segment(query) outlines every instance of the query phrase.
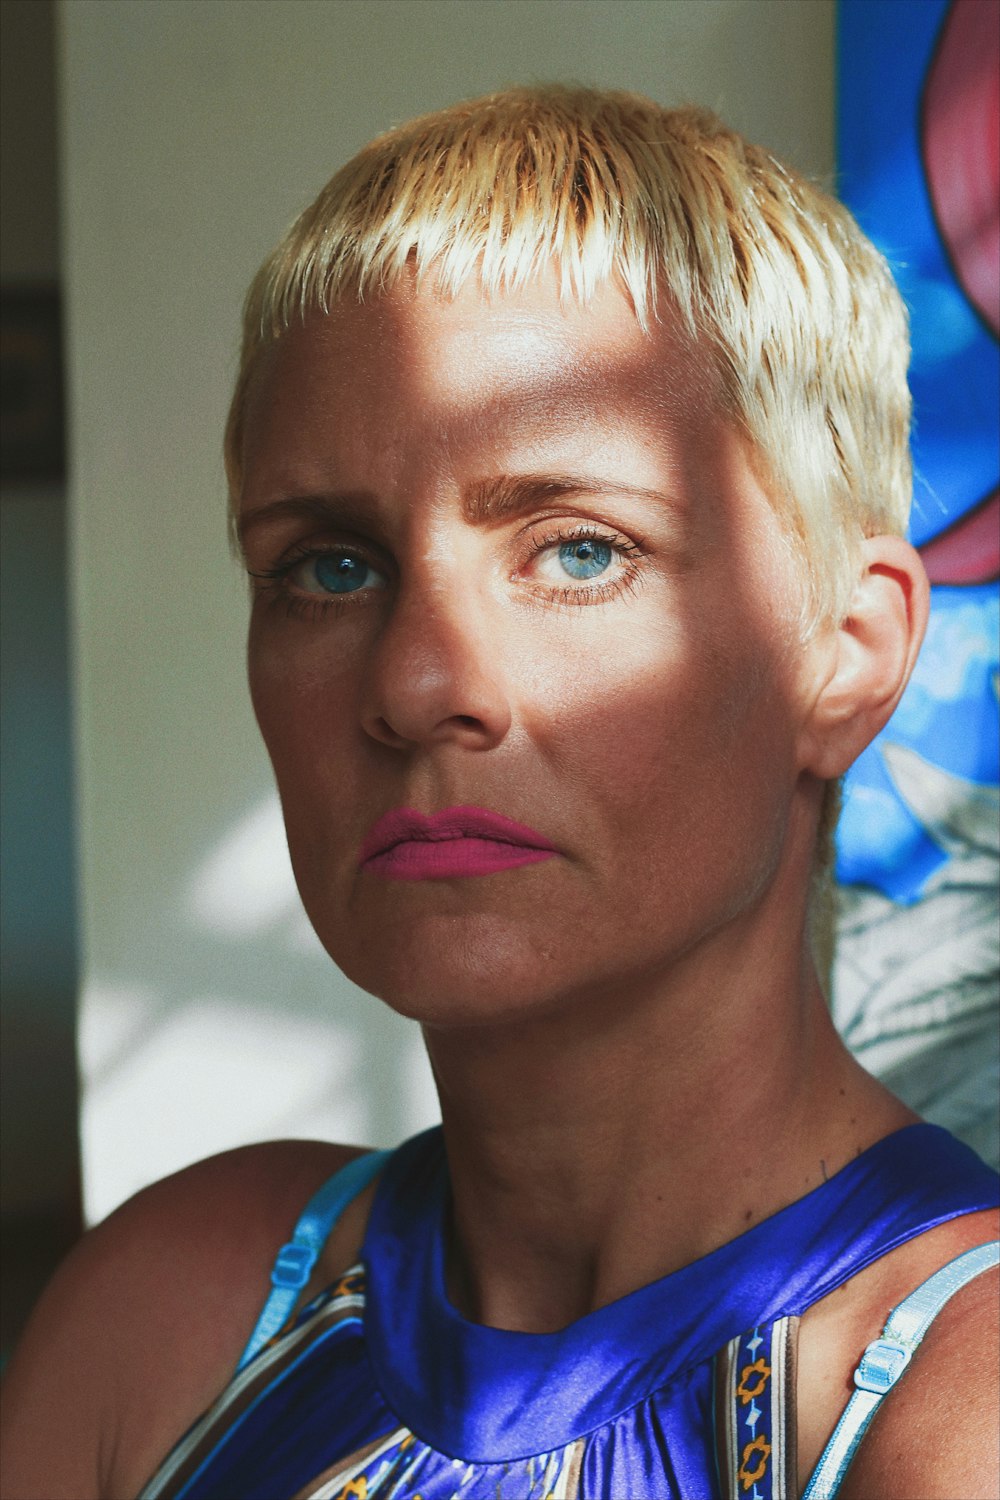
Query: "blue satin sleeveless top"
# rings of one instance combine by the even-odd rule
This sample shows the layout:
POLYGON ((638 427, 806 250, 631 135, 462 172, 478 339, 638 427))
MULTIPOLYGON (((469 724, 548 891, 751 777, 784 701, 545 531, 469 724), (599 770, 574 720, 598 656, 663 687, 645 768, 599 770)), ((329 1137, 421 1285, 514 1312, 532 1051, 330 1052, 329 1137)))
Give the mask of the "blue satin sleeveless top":
POLYGON ((448 1181, 441 1131, 436 1128, 404 1144, 391 1158, 379 1184, 359 1265, 319 1296, 245 1366, 149 1481, 139 1500, 488 1500, 565 1500, 628 1496, 630 1500, 687 1500, 738 1495, 746 1500, 777 1500, 796 1492, 788 1413, 794 1413, 794 1372, 789 1360, 789 1328, 804 1310, 888 1251, 941 1222, 1000 1202, 1000 1179, 964 1146, 940 1128, 918 1123, 883 1139, 816 1189, 703 1258, 549 1335, 503 1331, 468 1322, 449 1304, 444 1285, 444 1236, 448 1181), (715 1404, 731 1379, 730 1442, 715 1404))

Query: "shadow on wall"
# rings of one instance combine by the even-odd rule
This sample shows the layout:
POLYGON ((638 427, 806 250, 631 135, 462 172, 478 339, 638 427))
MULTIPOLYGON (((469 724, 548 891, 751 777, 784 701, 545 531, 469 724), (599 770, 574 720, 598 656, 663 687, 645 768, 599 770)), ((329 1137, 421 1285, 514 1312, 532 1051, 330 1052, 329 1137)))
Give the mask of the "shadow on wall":
POLYGON ((418 1028, 351 984, 333 965, 309 925, 295 888, 277 793, 264 796, 212 846, 179 895, 172 928, 186 936, 169 964, 156 967, 171 974, 170 988, 122 980, 88 983, 82 1008, 79 1043, 84 1102, 82 1118, 86 1218, 94 1223, 141 1186, 197 1159, 257 1138, 307 1137, 386 1146, 438 1120, 437 1101, 418 1028))

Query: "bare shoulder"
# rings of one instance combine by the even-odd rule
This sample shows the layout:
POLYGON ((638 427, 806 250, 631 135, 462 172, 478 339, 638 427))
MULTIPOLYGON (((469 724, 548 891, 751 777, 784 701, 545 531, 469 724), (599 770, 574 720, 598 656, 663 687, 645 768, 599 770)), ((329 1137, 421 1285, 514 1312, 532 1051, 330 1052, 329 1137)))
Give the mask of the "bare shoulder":
POLYGON ((903 1377, 879 1409, 841 1488, 842 1500, 867 1500, 876 1495, 888 1500, 906 1500, 917 1495, 923 1500, 992 1500, 1000 1493, 1000 1369, 1000 1274, 993 1270, 978 1276, 951 1300, 934 1321, 903 1377))
MULTIPOLYGON (((842 1500, 957 1500, 1000 1495, 997 1469, 998 1391, 996 1354, 998 1345, 997 1274, 987 1272, 969 1282, 938 1314, 904 1374, 880 1406, 838 1493, 842 1500)), ((996 1211, 979 1211, 943 1223, 888 1253, 807 1311, 800 1326, 798 1379, 799 1481, 804 1486, 853 1391, 853 1373, 866 1346, 881 1333, 890 1312, 930 1276, 964 1251, 997 1237, 1000 1227, 996 1211)))
MULTIPOLYGON (((3 1500, 87 1500, 135 1493, 169 1448, 227 1382, 267 1294, 270 1265, 312 1192, 360 1150, 307 1141, 282 1141, 241 1148, 200 1162, 143 1190, 84 1237, 54 1277, 35 1310, 4 1383, 3 1500)), ((368 1201, 358 1201, 331 1236, 324 1265, 342 1268, 355 1254, 363 1236, 368 1201)))

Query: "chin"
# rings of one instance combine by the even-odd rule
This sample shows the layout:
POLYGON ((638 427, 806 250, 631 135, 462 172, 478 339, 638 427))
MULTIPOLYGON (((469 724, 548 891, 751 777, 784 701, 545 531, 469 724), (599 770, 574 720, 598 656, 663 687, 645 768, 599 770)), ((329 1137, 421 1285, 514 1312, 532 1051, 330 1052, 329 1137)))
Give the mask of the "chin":
POLYGON ((390 938, 383 931, 369 944, 359 939, 323 942, 329 954, 350 980, 406 1017, 432 1027, 466 1027, 510 1023, 555 1013, 586 980, 584 974, 566 975, 556 957, 540 953, 524 922, 509 923, 494 915, 462 919, 453 916, 422 922, 414 932, 397 927, 390 938))

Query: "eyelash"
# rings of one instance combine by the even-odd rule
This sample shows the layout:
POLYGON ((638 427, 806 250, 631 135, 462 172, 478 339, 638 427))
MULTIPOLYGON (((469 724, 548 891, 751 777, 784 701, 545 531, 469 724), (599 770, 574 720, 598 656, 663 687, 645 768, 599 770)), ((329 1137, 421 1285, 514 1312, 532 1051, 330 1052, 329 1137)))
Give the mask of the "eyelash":
MULTIPOLYGON (((608 581, 560 587, 529 585, 527 592, 532 601, 540 605, 556 604, 572 608, 605 602, 626 591, 634 592, 641 582, 640 562, 647 554, 644 544, 620 533, 605 530, 589 523, 558 529, 539 538, 527 534, 524 539, 525 556, 515 572, 550 549, 574 542, 592 541, 610 547, 623 567, 608 581)), ((283 608, 290 617, 313 620, 330 615, 336 619, 346 610, 361 603, 361 595, 347 594, 340 597, 294 591, 289 575, 304 562, 331 554, 344 553, 356 556, 373 566, 362 547, 342 546, 319 546, 297 542, 279 563, 269 569, 247 570, 257 595, 269 605, 283 608)))
POLYGON ((589 523, 581 523, 568 528, 560 529, 539 539, 530 538, 530 552, 525 561, 538 558, 548 549, 575 542, 592 541, 609 547, 623 566, 613 577, 604 582, 558 587, 539 587, 528 590, 539 604, 549 605, 553 602, 572 608, 605 602, 626 591, 634 592, 641 582, 640 561, 646 554, 646 548, 639 542, 614 531, 608 531, 589 523))
POLYGON ((289 617, 315 620, 322 616, 338 617, 348 608, 359 602, 350 594, 339 596, 296 592, 289 580, 292 572, 305 561, 333 554, 348 554, 369 562, 363 548, 345 544, 337 546, 318 546, 307 543, 295 543, 274 567, 257 570, 247 569, 256 596, 268 606, 282 608, 289 617))

